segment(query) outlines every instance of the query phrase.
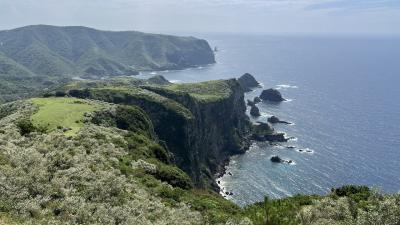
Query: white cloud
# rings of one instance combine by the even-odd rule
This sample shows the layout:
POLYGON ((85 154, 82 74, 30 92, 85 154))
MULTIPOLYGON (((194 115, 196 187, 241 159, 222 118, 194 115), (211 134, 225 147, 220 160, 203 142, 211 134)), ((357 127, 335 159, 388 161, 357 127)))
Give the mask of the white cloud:
POLYGON ((31 24, 78 25, 90 26, 102 29, 119 30, 137 30, 166 32, 181 31, 188 33, 199 31, 246 32, 287 32, 291 33, 306 32, 366 32, 389 33, 399 32, 397 27, 400 27, 400 11, 387 8, 372 12, 365 9, 365 1, 368 1, 370 6, 377 3, 391 2, 395 0, 259 0, 70 0, 66 1, 52 0, 0 0, 0 29, 6 29, 31 24), (347 10, 358 5, 359 11, 347 10))

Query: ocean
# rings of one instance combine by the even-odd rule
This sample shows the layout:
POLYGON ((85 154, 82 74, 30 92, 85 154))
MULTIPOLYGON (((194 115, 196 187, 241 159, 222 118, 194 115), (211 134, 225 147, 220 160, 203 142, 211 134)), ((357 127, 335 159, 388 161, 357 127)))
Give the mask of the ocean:
MULTIPOLYGON (((217 64, 180 71, 151 72, 142 74, 143 78, 159 73, 174 82, 191 82, 238 77, 247 72, 252 74, 265 88, 277 88, 288 101, 278 104, 258 103, 262 116, 252 120, 266 122, 268 117, 274 115, 294 125, 274 125, 275 130, 284 132, 294 139, 281 146, 273 146, 263 143, 254 143, 246 154, 232 157, 227 169, 233 175, 226 175, 219 179, 225 191, 231 191, 234 195, 226 197, 241 206, 263 200, 265 195, 274 198, 281 198, 298 194, 328 194, 331 188, 348 184, 367 185, 385 192, 400 192, 400 38, 393 37, 307 36, 215 34, 211 35, 203 34, 199 36, 207 39, 212 47, 217 46, 219 50, 216 54, 217 64), (270 161, 272 155, 292 160, 294 164, 277 164, 270 161), (295 146, 291 150, 284 146, 295 146)), ((246 94, 247 100, 259 95, 262 89, 258 89, 246 94)))

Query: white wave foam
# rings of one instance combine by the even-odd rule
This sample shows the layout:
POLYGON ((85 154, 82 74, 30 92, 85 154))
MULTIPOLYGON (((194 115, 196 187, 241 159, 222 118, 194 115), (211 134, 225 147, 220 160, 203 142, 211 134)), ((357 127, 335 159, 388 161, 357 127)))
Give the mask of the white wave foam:
POLYGON ((149 74, 153 75, 157 75, 157 72, 152 72, 149 74))
POLYGON ((276 85, 277 89, 285 89, 294 88, 298 88, 298 86, 293 86, 295 85, 291 86, 293 85, 283 84, 279 84, 281 85, 276 85))
POLYGON ((272 116, 273 115, 268 113, 264 112, 259 113, 262 115, 259 117, 265 117, 263 118, 267 117, 268 118, 272 116))
POLYGON ((305 149, 297 149, 296 151, 300 153, 307 154, 313 154, 314 152, 314 150, 307 148, 303 148, 305 149))

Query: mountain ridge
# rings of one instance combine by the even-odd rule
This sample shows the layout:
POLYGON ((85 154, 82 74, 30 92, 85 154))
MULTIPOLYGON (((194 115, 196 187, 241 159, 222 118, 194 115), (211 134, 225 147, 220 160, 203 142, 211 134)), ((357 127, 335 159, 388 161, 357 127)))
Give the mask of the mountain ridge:
MULTIPOLYGON (((77 77, 94 78, 137 75, 140 71, 181 69, 215 63, 215 56, 207 41, 202 39, 156 34, 151 34, 135 31, 103 31, 81 26, 66 26, 62 27, 47 25, 32 25, 14 29, 0 31, 0 80, 15 78, 31 77, 37 80, 29 84, 14 80, 11 86, 28 86, 27 89, 43 89, 48 85, 42 85, 39 78, 45 81, 55 79, 60 79, 77 77)), ((7 97, 6 101, 18 99, 22 96, 7 97)), ((10 95, 20 90, 15 89, 3 94, 10 95)))
POLYGON ((31 25, 10 30, 0 31, 0 50, 3 54, 28 68, 38 75, 54 75, 54 71, 37 68, 32 68, 36 61, 33 58, 38 56, 40 61, 46 60, 55 65, 50 66, 60 69, 55 73, 64 75, 72 73, 80 74, 85 73, 89 73, 88 69, 92 68, 102 68, 102 71, 117 75, 132 75, 131 73, 144 70, 180 69, 193 66, 214 63, 215 61, 214 55, 208 43, 204 40, 191 37, 182 37, 167 35, 142 33, 137 31, 104 31, 82 26, 68 26, 62 27, 46 25, 31 25), (106 59, 118 65, 122 68, 110 70, 106 68, 110 63, 102 64, 96 61, 99 59, 106 59))

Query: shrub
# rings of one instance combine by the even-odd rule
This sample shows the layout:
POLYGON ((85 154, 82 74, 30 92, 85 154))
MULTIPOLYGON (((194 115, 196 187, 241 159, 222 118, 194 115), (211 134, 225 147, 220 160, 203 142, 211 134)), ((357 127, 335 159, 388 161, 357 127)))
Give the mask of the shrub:
POLYGON ((160 164, 157 165, 157 171, 155 174, 156 178, 169 183, 170 184, 175 187, 178 187, 184 189, 189 189, 193 187, 193 184, 191 180, 188 175, 178 168, 174 166, 166 165, 160 163, 160 164))
POLYGON ((56 91, 55 94, 56 97, 65 97, 67 94, 63 91, 56 91))
POLYGON ((45 132, 45 129, 43 128, 39 128, 34 126, 31 120, 27 119, 22 119, 24 120, 20 120, 17 124, 17 128, 18 126, 21 135, 25 135, 29 134, 33 132, 45 132))
POLYGON ((369 198, 371 194, 371 190, 366 186, 347 185, 347 186, 340 187, 338 188, 332 188, 331 192, 334 196, 343 197, 349 197, 356 202, 364 201, 368 199, 369 198))

